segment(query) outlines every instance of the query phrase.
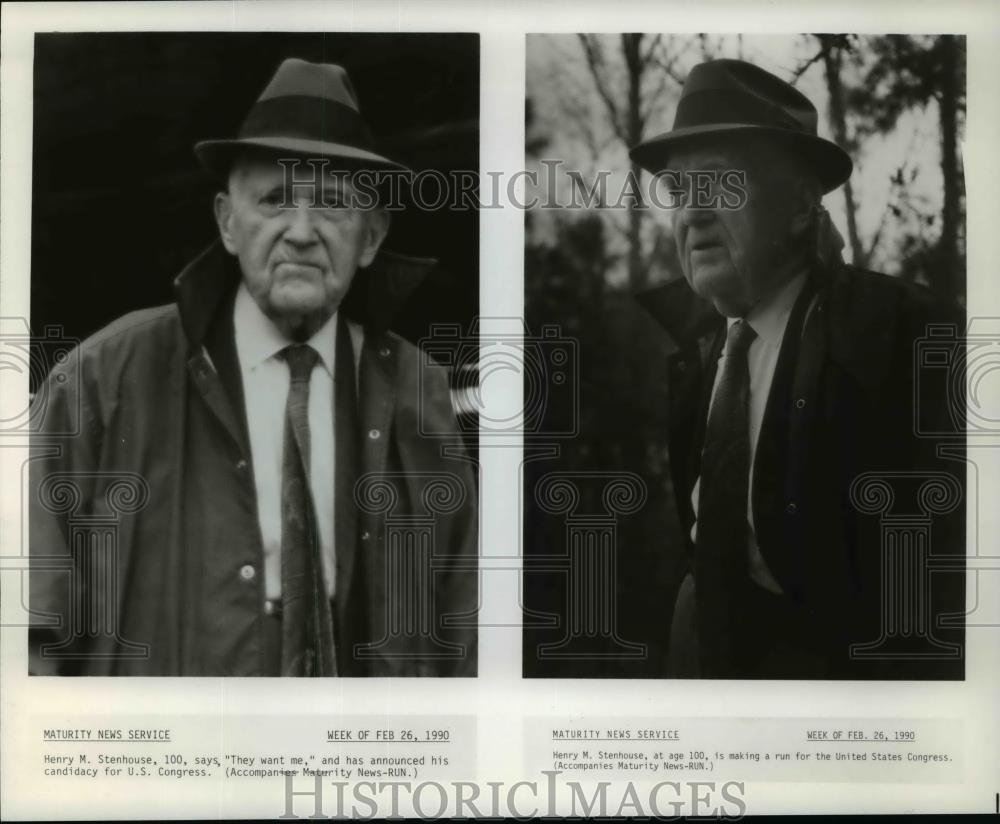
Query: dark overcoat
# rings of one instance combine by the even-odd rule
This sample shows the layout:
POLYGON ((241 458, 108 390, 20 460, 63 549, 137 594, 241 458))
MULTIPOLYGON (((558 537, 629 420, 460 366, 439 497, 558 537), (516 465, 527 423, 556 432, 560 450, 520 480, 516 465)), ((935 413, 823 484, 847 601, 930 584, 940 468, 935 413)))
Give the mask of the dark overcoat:
MULTIPOLYGON (((961 311, 935 300, 927 290, 892 277, 841 264, 814 267, 798 308, 801 324, 789 323, 756 449, 751 495, 757 542, 766 562, 782 588, 820 665, 802 677, 859 678, 961 678, 963 673, 961 615, 964 610, 964 381, 940 380, 958 364, 964 321, 961 311), (898 542, 913 539, 912 552, 898 542)), ((725 336, 725 320, 681 279, 649 291, 640 298, 670 337, 668 441, 676 502, 685 536, 687 557, 693 559, 691 491, 698 476, 710 392, 725 336)), ((676 676, 699 676, 691 649, 697 585, 689 572, 673 610, 672 644, 690 653, 672 656, 676 676)))

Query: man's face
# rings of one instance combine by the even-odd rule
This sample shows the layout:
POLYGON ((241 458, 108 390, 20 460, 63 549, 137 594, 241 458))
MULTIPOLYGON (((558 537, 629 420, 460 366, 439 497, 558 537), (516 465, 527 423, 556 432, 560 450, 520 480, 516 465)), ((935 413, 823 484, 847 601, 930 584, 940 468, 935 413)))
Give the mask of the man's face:
MULTIPOLYGON (((696 293, 713 302, 720 313, 732 317, 744 316, 761 297, 788 278, 788 243, 801 201, 790 182, 790 170, 782 167, 781 154, 753 141, 743 145, 733 145, 739 137, 678 151, 670 159, 670 169, 689 173, 696 170, 717 172, 722 181, 734 179, 721 177, 731 169, 745 174, 744 190, 747 196, 741 208, 725 208, 727 200, 731 206, 736 202, 730 185, 727 197, 714 197, 705 209, 706 201, 694 204, 689 186, 687 202, 675 210, 672 218, 678 254, 684 276, 696 293)), ((711 188, 712 196, 721 194, 719 185, 711 188)))
MULTIPOLYGON (((358 268, 370 265, 388 229, 388 217, 383 210, 351 208, 349 184, 333 176, 324 176, 319 187, 291 183, 291 170, 287 173, 275 158, 251 156, 239 159, 229 176, 229 191, 216 196, 216 216, 225 249, 238 258, 246 286, 263 312, 291 337, 302 340, 317 330, 336 310, 348 290, 358 268)), ((311 173, 309 164, 299 164, 295 173, 297 182, 304 177, 302 165, 311 173)))

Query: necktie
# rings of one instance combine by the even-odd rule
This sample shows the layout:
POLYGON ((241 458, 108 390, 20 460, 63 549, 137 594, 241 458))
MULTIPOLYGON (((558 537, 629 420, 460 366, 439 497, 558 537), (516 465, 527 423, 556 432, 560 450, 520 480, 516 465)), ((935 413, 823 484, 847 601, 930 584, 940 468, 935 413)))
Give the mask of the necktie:
POLYGON ((745 321, 739 320, 729 328, 721 371, 709 412, 701 463, 695 558, 695 571, 698 635, 702 674, 705 678, 732 675, 737 670, 735 642, 738 628, 740 594, 747 578, 748 501, 750 458, 749 413, 750 383, 747 352, 757 333, 745 321))
POLYGON ((282 609, 282 676, 336 676, 331 603, 327 597, 320 554, 319 535, 309 483, 310 471, 310 438, 308 418, 309 385, 312 371, 318 360, 318 353, 308 345, 297 344, 286 347, 280 354, 289 364, 290 378, 284 425, 281 499, 282 526, 281 551, 282 609))

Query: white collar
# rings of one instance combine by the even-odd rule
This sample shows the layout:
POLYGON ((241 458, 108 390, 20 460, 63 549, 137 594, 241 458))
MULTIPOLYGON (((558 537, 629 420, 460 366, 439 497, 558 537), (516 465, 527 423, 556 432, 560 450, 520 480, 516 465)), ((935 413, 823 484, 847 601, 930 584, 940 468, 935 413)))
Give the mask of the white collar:
MULTIPOLYGON (((244 370, 252 371, 292 343, 262 311, 241 281, 235 300, 233 315, 237 353, 244 370)), ((317 352, 324 367, 330 375, 334 375, 337 312, 335 312, 327 321, 306 343, 317 352)))
MULTIPOLYGON (((771 346, 780 346, 793 307, 805 284, 806 276, 804 272, 789 280, 778 289, 755 304, 745 317, 745 321, 751 326, 759 338, 771 346)), ((728 318, 728 326, 732 326, 739 318, 728 318)))

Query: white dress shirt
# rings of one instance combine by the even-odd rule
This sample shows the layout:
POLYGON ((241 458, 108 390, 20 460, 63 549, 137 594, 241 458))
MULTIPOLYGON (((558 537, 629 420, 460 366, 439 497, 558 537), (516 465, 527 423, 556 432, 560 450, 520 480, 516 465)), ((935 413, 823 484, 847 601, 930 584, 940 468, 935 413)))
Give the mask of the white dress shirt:
MULTIPOLYGON (((242 283, 234 303, 235 344, 241 371, 260 529, 264 553, 265 598, 278 599, 281 595, 281 493, 285 408, 290 384, 289 365, 278 353, 291 343, 262 311, 242 283)), ((334 526, 335 455, 334 422, 334 381, 337 317, 336 312, 306 343, 318 352, 319 360, 310 377, 308 415, 310 434, 310 483, 319 534, 325 587, 329 596, 333 596, 335 581, 334 526)), ((360 356, 361 327, 349 322, 356 364, 360 356)))
MULTIPOLYGON (((747 507, 748 530, 748 563, 750 577, 758 584, 769 591, 780 594, 782 590, 767 566, 756 542, 752 504, 752 486, 756 448, 784 334, 794 305, 805 284, 805 273, 790 280, 770 297, 754 306, 744 319, 753 329, 757 336, 750 345, 747 355, 750 380, 750 402, 749 417, 751 458, 747 507)), ((723 360, 728 354, 725 346, 718 362, 712 393, 713 402, 723 368, 723 360)), ((700 477, 692 490, 691 500, 696 516, 698 511, 700 477)), ((696 540, 697 526, 696 522, 691 529, 691 539, 696 540)), ((728 318, 730 328, 739 318, 728 318)))

